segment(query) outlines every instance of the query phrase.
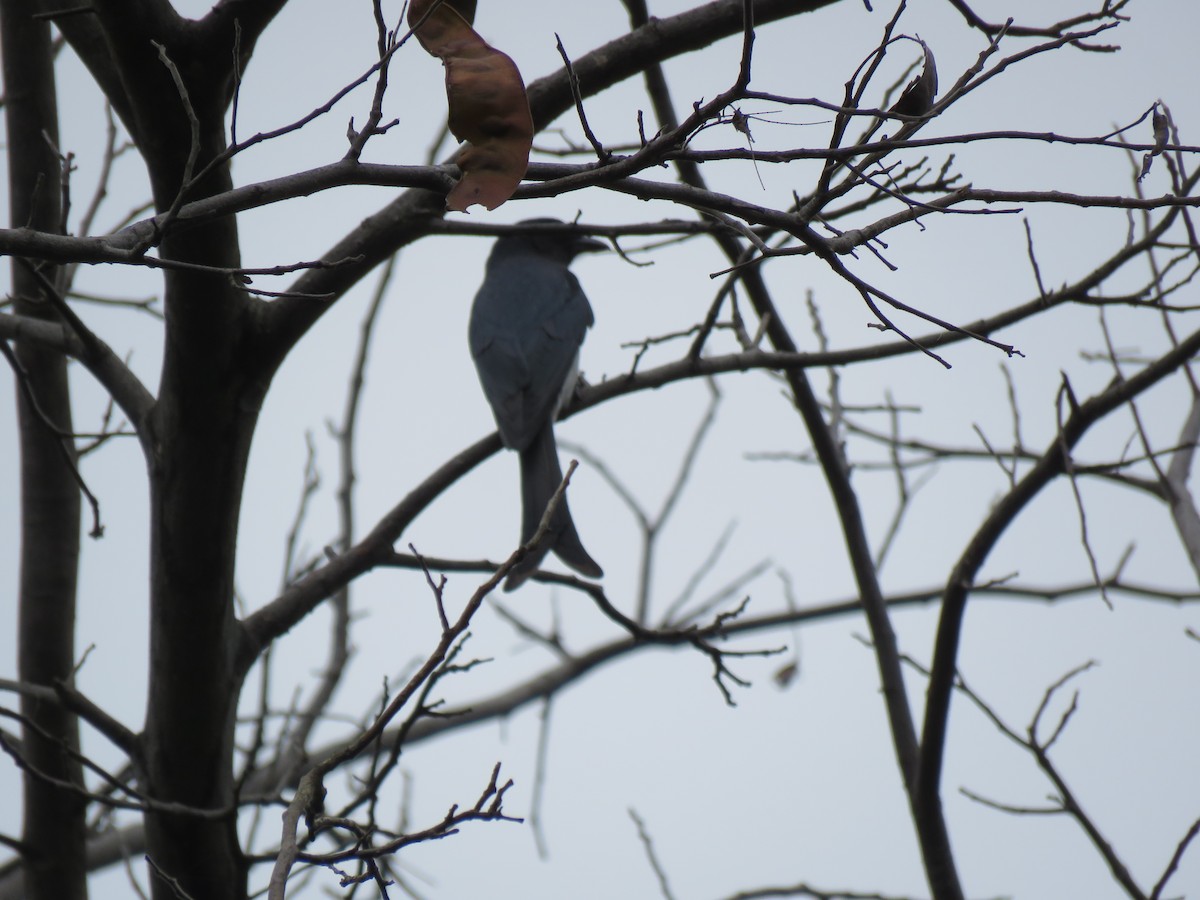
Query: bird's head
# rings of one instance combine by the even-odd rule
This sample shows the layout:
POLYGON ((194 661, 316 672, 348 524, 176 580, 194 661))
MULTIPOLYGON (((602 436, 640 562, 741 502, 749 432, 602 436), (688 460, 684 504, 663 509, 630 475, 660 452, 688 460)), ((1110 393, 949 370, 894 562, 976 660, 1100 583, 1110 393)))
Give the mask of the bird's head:
POLYGON ((607 250, 609 246, 605 242, 582 233, 574 225, 549 217, 540 217, 520 221, 516 230, 497 241, 496 250, 502 252, 509 250, 532 250, 540 255, 556 259, 568 265, 579 253, 598 252, 607 250))

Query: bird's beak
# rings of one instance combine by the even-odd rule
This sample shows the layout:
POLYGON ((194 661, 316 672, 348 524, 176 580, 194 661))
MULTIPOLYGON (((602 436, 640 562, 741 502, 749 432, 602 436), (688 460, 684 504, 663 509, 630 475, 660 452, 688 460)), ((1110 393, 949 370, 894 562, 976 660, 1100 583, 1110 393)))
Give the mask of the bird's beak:
POLYGON ((585 236, 576 237, 573 247, 576 253, 599 252, 603 252, 610 249, 608 243, 602 240, 593 237, 585 236))

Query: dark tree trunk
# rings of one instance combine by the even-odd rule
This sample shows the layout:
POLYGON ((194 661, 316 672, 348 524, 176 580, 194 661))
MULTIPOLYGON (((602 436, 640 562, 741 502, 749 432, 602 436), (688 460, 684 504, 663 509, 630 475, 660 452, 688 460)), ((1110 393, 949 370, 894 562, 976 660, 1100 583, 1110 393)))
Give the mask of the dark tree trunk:
MULTIPOLYGON (((60 436, 71 432, 72 422, 66 358, 29 342, 18 342, 15 353, 23 372, 17 375, 17 403, 21 465, 21 531, 18 635, 19 679, 42 687, 72 680, 75 661, 74 638, 81 502, 71 463, 75 455, 73 440, 60 436)), ((22 754, 29 767, 24 774, 24 812, 25 896, 33 900, 72 900, 86 897, 85 806, 80 795, 49 780, 83 786, 82 768, 69 752, 79 749, 78 719, 59 704, 22 696, 20 708, 28 723, 22 732, 22 754)), ((31 19, 30 4, 17 0, 2 0, 0 7, 9 167, 10 220, 13 226, 27 225, 50 232, 62 231, 58 159, 54 148, 58 142, 53 56, 48 23, 31 19)), ((21 315, 57 320, 44 284, 28 264, 13 262, 14 309, 21 315)), ((52 286, 58 273, 46 265, 39 273, 52 286)))
MULTIPOLYGON (((150 420, 153 452, 149 464, 151 507, 151 679, 143 738, 148 783, 154 798, 225 814, 216 818, 156 813, 147 816, 147 846, 154 863, 194 898, 244 898, 247 872, 237 835, 233 771, 233 740, 240 680, 235 664, 242 631, 234 613, 234 576, 240 503, 251 441, 266 383, 259 378, 254 347, 258 303, 224 275, 182 270, 166 277, 166 343, 158 401, 150 420)), ((221 267, 236 267, 240 261, 236 223, 227 219, 171 237, 160 247, 163 257, 221 267)), ((200 164, 223 148, 222 118, 216 111, 202 125, 200 164)), ((169 207, 176 185, 169 177, 170 164, 150 161, 158 208, 169 207)), ((229 188, 228 172, 224 168, 197 191, 203 196, 229 188)), ((161 879, 155 886, 155 897, 174 898, 174 887, 161 879)))
MULTIPOLYGON (((234 771, 234 730, 241 677, 235 666, 243 631, 234 614, 234 576, 240 503, 250 444, 268 379, 256 345, 261 302, 246 292, 230 271, 241 265, 237 223, 230 217, 168 235, 156 249, 161 258, 207 268, 170 269, 164 274, 165 346, 158 398, 144 426, 150 494, 150 679, 142 742, 145 788, 152 799, 189 808, 178 811, 153 810, 146 815, 146 848, 155 873, 151 882, 156 900, 173 900, 183 893, 198 900, 241 900, 247 892, 247 867, 238 841, 234 771)), ((125 3, 99 0, 94 8, 112 60, 94 61, 92 68, 119 70, 123 96, 118 108, 145 161, 157 211, 165 214, 179 199, 196 200, 228 190, 232 184, 228 164, 217 165, 199 183, 187 183, 226 148, 224 115, 232 93, 234 26, 208 27, 181 18, 165 3, 141 0, 136 18, 125 3)))

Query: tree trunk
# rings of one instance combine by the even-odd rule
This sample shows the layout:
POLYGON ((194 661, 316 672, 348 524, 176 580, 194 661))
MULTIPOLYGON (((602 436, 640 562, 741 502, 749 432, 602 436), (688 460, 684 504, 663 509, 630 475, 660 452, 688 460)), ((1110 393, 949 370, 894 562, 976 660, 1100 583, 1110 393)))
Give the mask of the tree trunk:
MULTIPOLYGON (((74 637, 80 530, 80 492, 72 468, 75 457, 72 426, 66 357, 28 342, 19 342, 14 350, 21 369, 16 378, 21 476, 21 531, 18 634, 19 678, 27 684, 47 686, 72 680, 75 661, 74 637)), ((32 900, 72 900, 86 897, 85 806, 81 796, 59 784, 83 785, 82 767, 70 754, 79 750, 78 720, 61 705, 21 696, 21 712, 27 718, 22 733, 24 820, 22 837, 25 866, 24 895, 32 900)), ((62 231, 54 70, 49 24, 31 19, 30 5, 22 0, 2 0, 0 8, 9 168, 10 222, 54 233, 62 231)), ((15 310, 20 315, 57 320, 44 283, 28 264, 14 261, 12 275, 15 310)), ((38 270, 53 286, 58 271, 48 265, 38 270)))
MULTIPOLYGON (((247 895, 247 867, 238 841, 234 771, 234 730, 242 677, 235 665, 243 633, 234 613, 234 580, 239 514, 249 449, 268 381, 257 345, 261 304, 228 272, 241 264, 236 218, 229 217, 167 235, 158 248, 159 257, 201 268, 167 269, 164 279, 165 334, 163 363, 157 401, 146 423, 150 504, 150 682, 142 741, 147 791, 154 800, 189 807, 189 811, 150 811, 146 817, 147 852, 154 870, 152 882, 155 900, 176 900, 183 893, 198 900, 240 900, 247 895)), ((215 49, 197 41, 190 26, 167 16, 131 36, 125 19, 110 9, 104 19, 132 99, 134 125, 159 214, 171 208, 183 188, 188 201, 230 190, 229 164, 218 165, 197 184, 183 187, 191 156, 197 173, 226 148, 224 112, 229 98, 226 57, 214 62, 215 49), (186 113, 174 75, 182 79, 193 119, 186 113), (158 44, 174 71, 159 57, 158 44)))
MULTIPOLYGON (((254 348, 257 304, 226 275, 179 270, 166 276, 166 343, 158 401, 150 420, 153 450, 149 465, 151 509, 151 679, 143 737, 148 784, 154 798, 208 811, 208 816, 154 813, 147 815, 147 847, 154 864, 192 897, 216 900, 245 898, 248 874, 238 840, 233 771, 233 739, 241 677, 235 664, 243 631, 234 614, 234 579, 239 515, 246 464, 267 378, 259 375, 254 348)), ((166 239, 160 251, 165 258, 226 267, 239 265, 236 221, 227 219, 166 239)), ((202 141, 202 161, 219 149, 222 136, 219 116, 202 141)), ((172 883, 160 877, 155 883, 155 898, 177 898, 172 883)), ((205 194, 228 187, 227 169, 212 184, 205 194)), ((160 210, 170 200, 156 189, 160 210)))

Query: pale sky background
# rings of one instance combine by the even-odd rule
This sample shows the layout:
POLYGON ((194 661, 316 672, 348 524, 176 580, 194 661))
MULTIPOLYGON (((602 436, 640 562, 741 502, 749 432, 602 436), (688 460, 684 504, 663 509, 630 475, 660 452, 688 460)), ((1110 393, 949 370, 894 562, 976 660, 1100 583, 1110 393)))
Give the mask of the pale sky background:
MULTIPOLYGON (((628 809, 644 818, 677 899, 700 900, 801 881, 823 888, 927 897, 870 652, 853 638, 867 629, 857 617, 739 641, 737 646, 798 648, 802 676, 784 690, 771 677, 788 658, 742 661, 735 671, 755 684, 727 708, 697 652, 652 650, 596 672, 555 700, 542 820, 551 856, 539 862, 529 825, 479 824, 401 857, 426 897, 659 897, 628 809)), ((1077 681, 1081 706, 1054 756, 1077 796, 1147 890, 1200 810, 1199 646, 1183 629, 1200 626, 1197 610, 1117 595, 1111 611, 1093 594, 1054 605, 977 599, 968 610, 960 663, 965 678, 1012 724, 1023 730, 1050 682, 1090 658, 1102 663, 1077 681)), ((746 452, 807 452, 802 424, 766 373, 725 376, 720 416, 660 549, 653 608, 664 611, 731 522, 737 524, 725 553, 698 593, 703 597, 765 558, 773 567, 742 590, 760 613, 783 606, 782 571, 803 606, 853 596, 853 582, 825 484, 812 466, 746 460, 746 452)), ((376 332, 357 442, 359 535, 439 464, 493 428, 466 347, 466 317, 491 242, 477 238, 430 238, 403 252, 376 332)), ((1014 68, 934 122, 922 136, 1001 129, 1097 136, 1136 119, 1158 98, 1169 104, 1185 141, 1194 141, 1200 110, 1195 91, 1197 5, 1136 0, 1111 40, 1124 48, 1115 56, 1064 50, 1014 68)), ((1013 361, 985 345, 960 343, 947 350, 951 371, 916 356, 842 371, 843 402, 921 406, 904 421, 911 435, 978 448, 975 424, 998 445, 1012 435, 1002 365, 1018 387, 1026 446, 1041 450, 1052 437, 1060 369, 1082 398, 1105 386, 1112 370, 1079 357, 1104 346, 1095 312, 1067 308, 997 335, 1026 353, 1013 361)), ((1052 789, 1031 761, 958 696, 954 702, 943 797, 967 895, 1043 900, 1123 897, 1078 827, 1064 817, 1009 817, 960 796, 960 786, 1013 805, 1041 805, 1052 789)), ((323 481, 302 537, 313 554, 336 536, 337 449, 325 426, 339 416, 373 277, 336 305, 285 363, 266 402, 254 446, 242 520, 238 591, 251 609, 278 591, 284 538, 302 480, 306 429, 314 434, 323 481)), ((79 686, 126 725, 139 727, 146 693, 146 511, 144 465, 135 441, 125 439, 88 458, 82 471, 102 504, 107 536, 84 547, 78 647, 92 646, 79 686)), ((962 323, 1036 296, 1021 216, 929 218, 886 235, 891 273, 867 253, 849 262, 856 272, 923 310, 962 323)), ((307 113, 372 62, 375 40, 370 4, 293 0, 261 41, 242 88, 239 135, 272 129, 307 113)), ((653 267, 635 268, 609 253, 574 265, 597 314, 581 363, 590 382, 622 374, 633 358, 620 344, 689 327, 708 306, 722 260, 702 241, 655 252, 653 267)), ((709 395, 701 382, 623 398, 559 426, 559 436, 599 454, 651 510, 657 510, 709 395)), ((405 757, 414 827, 478 797, 496 760, 516 783, 505 803, 511 816, 529 814, 540 714, 530 707, 508 719, 414 747, 405 757)), ((830 9, 759 29, 752 88, 837 101, 857 63, 873 48, 894 6, 845 0, 830 9)), ((381 571, 356 585, 355 659, 338 696, 338 711, 357 719, 374 707, 383 677, 394 684, 436 635, 435 609, 421 576, 381 571)), ((1007 481, 992 462, 951 464, 921 490, 882 574, 887 592, 937 585, 1007 481)), ((516 460, 504 453, 459 482, 401 538, 429 555, 503 559, 518 538, 516 460)), ((619 0, 583 4, 481 2, 475 27, 534 80, 559 66, 554 34, 577 57, 627 29, 619 0)), ((1093 546, 1105 575, 1131 541, 1130 579, 1193 591, 1196 582, 1163 506, 1110 485, 1082 482, 1093 546)), ((1127 194, 1131 162, 1111 150, 1005 143, 955 148, 958 172, 978 186, 1127 194)), ((246 266, 310 260, 394 195, 389 189, 345 188, 241 215, 246 266)), ((1074 584, 1090 578, 1070 488, 1065 481, 1046 490, 1002 540, 981 574, 1037 584, 1074 584)), ((445 116, 440 64, 413 44, 396 56, 386 114, 403 124, 368 145, 366 160, 419 164, 445 116)), ((797 338, 815 348, 803 302, 811 290, 835 347, 881 341, 858 297, 809 257, 775 262, 765 270, 797 338)), ((570 499, 585 544, 605 568, 609 598, 632 610, 639 536, 626 509, 593 469, 580 468, 570 499)), ((1125 241, 1124 213, 1047 208, 1029 210, 1045 284, 1076 280, 1125 241)), ((234 165, 239 185, 324 164, 343 155, 347 117, 363 122, 371 96, 361 89, 300 135, 252 149, 234 165)), ((448 705, 460 706, 553 665, 554 658, 485 610, 468 650, 495 660, 444 686, 448 705)), ((67 57, 59 69, 64 148, 77 153, 76 208, 97 174, 103 108, 79 65, 67 57)), ((593 190, 471 213, 471 221, 508 222, 543 214, 613 224, 690 214, 593 190)), ((0 622, 15 621, 17 490, 12 377, 1 370, 0 521, 0 622)), ((898 28, 931 44, 945 90, 985 46, 946 1, 920 0, 898 28)), ((619 635, 583 598, 533 585, 501 601, 529 621, 548 624, 556 607, 567 645, 578 652, 619 635)), ((153 387, 160 363, 159 324, 147 316, 85 306, 80 314, 153 387)), ((759 165, 733 161, 705 168, 714 188, 778 206, 811 184, 812 167, 759 165)), ((324 657, 328 619, 320 612, 290 634, 274 656, 277 707, 312 687, 324 657)), ((720 92, 735 78, 740 43, 734 39, 666 66, 680 108, 720 92)), ((827 117, 814 110, 745 103, 742 110, 798 125, 754 124, 758 150, 827 143, 827 117)), ((607 144, 635 139, 637 109, 650 110, 638 79, 587 101, 592 127, 607 144)), ((1175 384, 1149 394, 1139 406, 1159 447, 1174 441, 1188 398, 1175 384)), ((986 19, 1041 23, 1085 10, 1084 0, 975 3, 986 19)), ((78 289, 146 298, 160 291, 154 275, 99 266, 80 273, 78 289)), ((854 476, 877 547, 895 504, 893 475, 861 471, 854 476)), ((1155 351, 1164 343, 1153 315, 1112 312, 1109 320, 1119 347, 1155 351)), ((892 617, 904 651, 928 663, 936 611, 904 609, 892 617)), ((102 226, 145 199, 140 163, 131 155, 119 164, 102 226)), ((1117 457, 1133 431, 1125 414, 1090 434, 1078 451, 1088 460, 1117 457)), ((85 373, 76 372, 76 427, 96 428, 104 399, 85 373)), ((0 830, 17 830, 19 775, 0 765, 0 830)), ((1200 848, 1192 849, 1166 896, 1200 896, 1200 848)), ((94 897, 133 896, 121 871, 98 878, 94 897)), ((0 678, 16 674, 13 631, 0 626, 0 678)), ((84 747, 103 765, 119 764, 109 745, 87 730, 84 747)), ((740 146, 745 138, 728 128, 707 131, 699 146, 740 146)), ((481 579, 451 575, 448 602, 462 602, 481 579)), ((915 45, 899 46, 885 68, 894 76, 916 55, 915 45)), ((259 848, 278 838, 275 810, 260 825, 259 848)), ((1161 194, 1169 184, 1159 163, 1143 188, 1161 194)), ((856 461, 884 459, 881 449, 851 444, 856 461)), ((318 871, 312 884, 338 892, 333 874, 318 871)), ((651 2, 660 17, 691 4, 651 2)), ((924 683, 908 681, 918 716, 924 683)), ((347 733, 337 722, 320 732, 325 741, 347 733)), ((572 114, 557 123, 578 139, 572 114)), ((208 4, 177 4, 194 16, 208 4)), ((673 344, 645 362, 681 352, 673 344)))

